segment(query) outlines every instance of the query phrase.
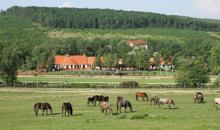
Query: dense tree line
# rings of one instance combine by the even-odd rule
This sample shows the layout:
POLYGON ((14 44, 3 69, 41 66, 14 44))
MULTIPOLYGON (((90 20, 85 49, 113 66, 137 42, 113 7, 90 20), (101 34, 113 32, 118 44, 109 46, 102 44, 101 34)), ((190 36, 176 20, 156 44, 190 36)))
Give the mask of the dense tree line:
POLYGON ((21 7, 15 6, 10 8, 6 11, 2 12, 2 14, 16 16, 20 17, 39 23, 45 27, 62 28, 78 28, 82 29, 85 28, 108 29, 113 28, 111 29, 120 28, 138 28, 155 27, 178 28, 184 28, 196 30, 209 30, 216 31, 220 29, 220 20, 199 19, 187 17, 178 16, 170 15, 166 15, 154 13, 139 12, 131 11, 114 10, 106 9, 89 9, 73 8, 39 7, 21 7))

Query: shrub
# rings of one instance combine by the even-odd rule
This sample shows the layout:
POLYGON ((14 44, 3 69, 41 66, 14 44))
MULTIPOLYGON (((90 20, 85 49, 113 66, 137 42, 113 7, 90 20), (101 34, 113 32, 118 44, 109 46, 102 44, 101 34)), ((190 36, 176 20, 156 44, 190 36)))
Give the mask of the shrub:
POLYGON ((144 119, 150 116, 149 115, 149 114, 137 114, 139 115, 134 115, 129 118, 132 120, 144 119))
POLYGON ((120 83, 120 87, 123 88, 138 88, 139 86, 138 82, 134 81, 124 81, 120 83))

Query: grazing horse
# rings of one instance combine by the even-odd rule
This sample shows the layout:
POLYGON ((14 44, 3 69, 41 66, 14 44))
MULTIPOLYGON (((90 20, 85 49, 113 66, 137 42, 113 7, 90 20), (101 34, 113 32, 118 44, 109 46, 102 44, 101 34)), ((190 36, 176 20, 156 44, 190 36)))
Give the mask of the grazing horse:
POLYGON ((133 110, 132 111, 132 106, 130 102, 131 101, 126 100, 122 100, 122 101, 117 102, 117 112, 119 110, 121 114, 121 108, 124 107, 125 109, 125 113, 128 106, 129 108, 131 113, 133 110))
POLYGON ((90 106, 91 105, 95 106, 96 104, 96 97, 94 96, 92 97, 88 97, 87 101, 87 105, 90 106))
POLYGON ((175 104, 173 99, 169 98, 159 98, 158 100, 158 104, 159 108, 161 106, 159 105, 168 104, 168 106, 170 109, 174 109, 175 104))
POLYGON ((204 99, 203 94, 201 92, 197 92, 193 95, 194 103, 198 102, 196 103, 202 103, 204 99))
POLYGON ((96 105, 96 103, 98 100, 100 105, 100 102, 104 101, 107 102, 109 101, 109 97, 107 96, 100 95, 96 95, 92 97, 89 97, 87 103, 89 105, 91 102, 95 107, 96 105))
POLYGON ((137 92, 136 95, 136 100, 138 100, 138 97, 142 97, 142 100, 144 100, 148 101, 148 95, 144 92, 137 92))
POLYGON ((151 97, 150 98, 150 102, 151 106, 153 102, 154 105, 158 104, 159 98, 157 96, 153 96, 151 97))
POLYGON ((216 108, 217 110, 217 105, 220 104, 220 98, 214 98, 214 105, 216 108))
POLYGON ((42 109, 43 113, 42 111, 42 115, 44 115, 44 111, 46 110, 46 116, 48 113, 48 109, 52 115, 52 108, 50 104, 46 102, 47 103, 36 103, 34 106, 34 111, 36 116, 38 116, 38 110, 41 109, 42 109))
POLYGON ((101 111, 102 112, 106 115, 109 109, 109 113, 110 111, 112 115, 112 109, 109 103, 105 101, 103 101, 100 103, 100 107, 101 111))
POLYGON ((63 115, 63 110, 65 113, 65 117, 66 115, 66 111, 68 116, 73 114, 73 111, 72 106, 68 101, 67 103, 63 103, 62 106, 62 117, 63 115))

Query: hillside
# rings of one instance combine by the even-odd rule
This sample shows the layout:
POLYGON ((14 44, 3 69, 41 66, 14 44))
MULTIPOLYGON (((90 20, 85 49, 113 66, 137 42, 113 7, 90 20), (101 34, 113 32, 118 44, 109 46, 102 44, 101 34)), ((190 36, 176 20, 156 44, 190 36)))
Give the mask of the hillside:
POLYGON ((95 9, 67 8, 33 7, 21 7, 15 6, 8 9, 7 11, 3 12, 3 14, 8 15, 16 16, 33 21, 39 23, 44 27, 61 28, 77 28, 81 29, 86 28, 107 29, 126 28, 144 28, 148 27, 171 28, 179 28, 183 29, 183 28, 196 30, 215 31, 220 30, 220 21, 218 20, 202 19, 194 18, 179 16, 168 15, 153 13, 142 12, 128 11, 117 10, 103 9, 95 9))
MULTIPOLYGON (((18 17, 4 13, 0 15, 0 72, 0 78, 5 79, 7 83, 13 83, 9 81, 16 79, 16 70, 24 70, 51 71, 53 68, 53 60, 55 55, 80 55, 84 54, 88 56, 104 56, 106 63, 102 65, 105 67, 116 67, 115 61, 120 58, 124 58, 125 64, 123 65, 146 70, 149 66, 148 59, 156 55, 157 53, 157 59, 159 55, 168 60, 171 56, 177 68, 187 60, 197 58, 202 60, 208 67, 210 72, 218 73, 220 62, 220 43, 219 32, 211 31, 201 31, 190 29, 180 29, 173 27, 158 27, 119 29, 81 29, 49 28, 33 20, 29 20, 32 16, 28 18, 18 17), (133 51, 133 48, 129 47, 127 43, 128 40, 144 40, 148 45, 148 50, 141 50, 133 51)), ((159 66, 159 61, 154 65, 159 66)))

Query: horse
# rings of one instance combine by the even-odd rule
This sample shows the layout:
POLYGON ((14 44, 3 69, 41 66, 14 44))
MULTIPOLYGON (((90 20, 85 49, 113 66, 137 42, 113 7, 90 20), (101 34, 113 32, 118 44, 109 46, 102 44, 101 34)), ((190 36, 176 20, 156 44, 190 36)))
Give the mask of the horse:
POLYGON ((99 101, 99 106, 100 104, 100 102, 104 101, 107 102, 109 101, 109 97, 107 96, 100 95, 96 95, 92 97, 89 97, 87 103, 89 105, 91 103, 95 106, 96 106, 96 102, 99 101))
POLYGON ((109 109, 109 113, 110 111, 112 115, 112 109, 109 103, 105 101, 103 101, 100 103, 100 107, 101 111, 102 112, 106 115, 109 109))
POLYGON ((73 115, 73 111, 71 103, 67 102, 68 103, 63 103, 62 106, 62 117, 63 115, 63 110, 65 113, 65 117, 66 115, 66 111, 68 116, 71 115, 73 115))
POLYGON ((198 102, 196 103, 202 103, 204 99, 202 92, 197 92, 193 95, 194 103, 198 102))
POLYGON ((216 108, 217 110, 217 105, 220 104, 220 98, 214 98, 214 105, 216 108))
POLYGON ((151 106, 153 102, 155 106, 157 103, 158 105, 159 98, 157 96, 154 96, 150 97, 150 102, 151 106))
POLYGON ((96 104, 96 97, 94 96, 92 97, 88 97, 87 101, 87 105, 90 106, 90 104, 93 104, 94 107, 96 104))
POLYGON ((132 106, 130 102, 131 101, 126 100, 122 100, 122 101, 117 102, 117 112, 119 110, 121 114, 121 108, 124 107, 125 109, 125 113, 128 106, 129 108, 131 113, 133 110, 132 111, 132 106))
POLYGON ((148 95, 144 92, 137 92, 136 95, 136 100, 138 100, 138 97, 142 97, 142 100, 144 100, 148 101, 148 95))
POLYGON ((48 113, 48 109, 52 115, 52 108, 50 104, 46 102, 47 103, 36 103, 34 106, 34 111, 36 116, 38 116, 38 110, 41 109, 43 110, 42 115, 44 115, 44 111, 46 110, 46 116, 48 113))
POLYGON ((159 105, 168 104, 168 106, 170 109, 174 109, 175 104, 173 99, 169 98, 158 98, 158 104, 159 108, 161 106, 159 105))

